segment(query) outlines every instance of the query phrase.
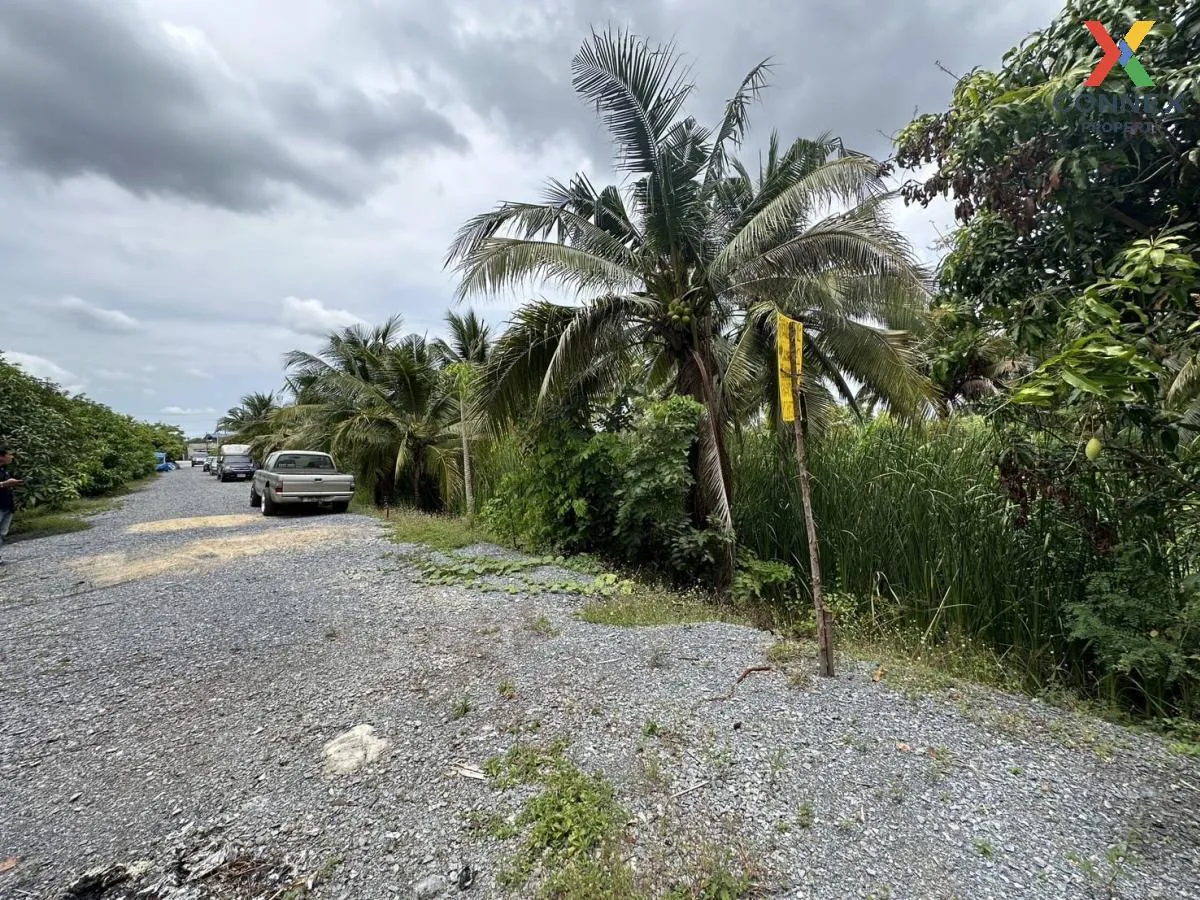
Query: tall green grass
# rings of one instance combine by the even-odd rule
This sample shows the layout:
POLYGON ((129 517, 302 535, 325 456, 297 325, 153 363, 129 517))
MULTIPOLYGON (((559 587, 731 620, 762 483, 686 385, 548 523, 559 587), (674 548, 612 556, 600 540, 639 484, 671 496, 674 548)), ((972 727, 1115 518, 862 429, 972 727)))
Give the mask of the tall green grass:
MULTIPOLYGON (((810 459, 825 584, 856 607, 856 617, 880 628, 899 628, 937 640, 958 637, 981 641, 1018 666, 1037 685, 1067 674, 1065 605, 1079 595, 1088 557, 1083 541, 1046 506, 1039 506, 1020 528, 1014 509, 998 488, 995 461, 1000 447, 983 423, 967 420, 909 426, 882 419, 867 425, 837 425, 811 446, 810 459)), ((734 443, 735 518, 739 541, 761 557, 784 560, 795 567, 807 591, 807 543, 791 442, 754 430, 734 443)))

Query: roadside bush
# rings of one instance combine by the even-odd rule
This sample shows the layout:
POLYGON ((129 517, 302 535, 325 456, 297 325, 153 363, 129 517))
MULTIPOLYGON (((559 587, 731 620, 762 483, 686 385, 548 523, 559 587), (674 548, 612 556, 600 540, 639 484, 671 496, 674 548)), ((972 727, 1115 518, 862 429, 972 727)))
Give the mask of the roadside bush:
POLYGON ((695 484, 687 461, 703 408, 688 398, 677 397, 643 404, 636 411, 630 428, 620 431, 599 431, 562 417, 530 433, 517 455, 502 449, 494 455, 514 466, 500 478, 492 496, 482 504, 481 518, 485 528, 517 546, 541 551, 594 553, 635 566, 653 568, 674 579, 694 581, 711 572, 721 540, 711 529, 697 528, 689 519, 687 502, 695 484))
POLYGON ((656 568, 677 580, 700 580, 711 574, 721 544, 717 530, 696 528, 688 512, 688 499, 696 484, 689 465, 689 452, 696 439, 703 406, 689 398, 679 396, 648 404, 635 418, 633 428, 622 435, 619 465, 620 477, 615 492, 617 507, 614 529, 615 547, 621 559, 628 563, 656 568))
POLYGON ((155 468, 155 449, 178 453, 184 436, 174 426, 144 424, 80 395, 68 396, 54 383, 35 378, 0 358, 0 440, 18 455, 13 471, 28 482, 17 494, 19 507, 57 509, 74 499, 107 493, 131 481, 151 475, 155 468))
POLYGON ((617 435, 601 434, 565 421, 544 425, 522 443, 521 466, 501 476, 493 496, 482 505, 480 516, 484 527, 520 548, 573 553, 607 551, 611 545, 616 507, 613 488, 617 481, 617 435))

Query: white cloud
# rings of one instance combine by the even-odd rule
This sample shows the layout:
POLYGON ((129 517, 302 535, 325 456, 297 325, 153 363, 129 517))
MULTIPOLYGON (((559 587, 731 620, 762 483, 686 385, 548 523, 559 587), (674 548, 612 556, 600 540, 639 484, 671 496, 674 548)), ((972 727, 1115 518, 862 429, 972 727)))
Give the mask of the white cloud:
POLYGON ((10 363, 24 369, 26 373, 36 378, 50 380, 62 386, 81 381, 75 374, 44 357, 15 351, 3 351, 3 357, 10 363))
POLYGON ((179 416, 192 416, 211 415, 216 413, 215 409, 210 407, 204 408, 191 408, 176 406, 166 406, 161 411, 162 414, 179 416))
POLYGON ((302 299, 295 297, 288 297, 281 301, 283 325, 298 333, 316 336, 325 336, 331 332, 353 325, 366 325, 365 321, 347 310, 326 308, 319 299, 302 299))
POLYGON ((170 43, 178 50, 195 58, 196 62, 213 66, 229 79, 236 81, 236 76, 228 63, 212 43, 204 31, 196 27, 165 22, 160 25, 170 43))
POLYGON ((195 367, 186 368, 184 373, 193 377, 208 380, 212 379, 212 374, 210 373, 195 367))
POLYGON ((70 317, 86 328, 118 333, 126 333, 138 330, 140 326, 136 319, 121 311, 102 308, 78 297, 68 296, 60 301, 59 307, 70 317))
POLYGON ((97 378, 104 381, 115 382, 127 382, 136 380, 136 376, 124 371, 99 368, 94 370, 92 374, 97 378))

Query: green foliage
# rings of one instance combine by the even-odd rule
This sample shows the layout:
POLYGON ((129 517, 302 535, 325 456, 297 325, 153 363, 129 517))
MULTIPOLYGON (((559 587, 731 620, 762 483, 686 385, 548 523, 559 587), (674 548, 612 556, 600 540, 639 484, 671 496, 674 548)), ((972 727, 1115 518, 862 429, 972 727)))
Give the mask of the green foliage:
POLYGON ((527 549, 572 553, 607 551, 611 545, 616 509, 613 486, 618 480, 618 444, 616 435, 597 433, 564 419, 550 422, 524 442, 519 466, 503 475, 493 496, 481 508, 481 520, 485 527, 513 545, 527 549))
POLYGON ((1110 568, 1093 573, 1088 579, 1085 596, 1069 606, 1071 637, 1086 643, 1100 665, 1104 677, 1116 690, 1146 698, 1149 712, 1169 711, 1154 706, 1171 697, 1176 707, 1189 715, 1200 715, 1200 576, 1193 575, 1176 584, 1161 558, 1162 544, 1150 535, 1142 542, 1117 544, 1112 555, 1110 568))
POLYGON ((575 859, 548 876, 540 888, 538 895, 543 900, 647 900, 647 895, 637 888, 633 872, 620 856, 618 849, 606 844, 596 855, 575 859))
MULTIPOLYGON (((1195 585, 1200 557, 1197 493, 1200 488, 1200 250, 1193 216, 1200 207, 1200 61, 1200 7, 1162 2, 1071 0, 1053 22, 1006 56, 1000 72, 973 71, 958 82, 949 110, 915 120, 899 137, 896 160, 904 168, 934 167, 926 182, 906 185, 906 199, 925 204, 938 195, 952 197, 961 226, 939 273, 942 313, 925 347, 933 375, 953 407, 960 383, 976 385, 979 409, 990 408, 999 443, 997 493, 1010 504, 1000 515, 1012 534, 999 540, 1025 572, 1023 590, 987 592, 1001 577, 985 577, 975 585, 986 627, 964 632, 1001 651, 1018 646, 1040 679, 1059 677, 1129 708, 1156 715, 1195 714, 1195 585), (1135 93, 1118 71, 1097 89, 1082 84, 1097 59, 1095 42, 1080 21, 1125 22, 1136 18, 1156 21, 1137 55, 1155 80, 1155 88, 1135 93), (1028 638, 995 626, 1015 620, 1018 609, 1031 619, 1028 638), (1142 99, 1179 99, 1168 108, 1139 110, 1142 99)), ((957 603, 970 610, 971 600, 950 587, 945 608, 952 621, 957 603)), ((988 547, 978 554, 990 566, 1001 556, 988 547)))
MULTIPOLYGON (((748 72, 711 128, 684 112, 694 87, 675 49, 612 29, 591 34, 572 59, 573 87, 601 115, 627 180, 598 190, 584 174, 551 185, 541 202, 506 202, 463 223, 446 258, 460 276, 460 297, 549 282, 579 294, 578 304, 530 303, 518 310, 488 363, 482 399, 501 422, 522 422, 530 410, 576 395, 593 400, 632 383, 658 396, 673 394, 694 399, 705 411, 687 462, 695 486, 685 494, 692 528, 678 524, 675 513, 661 526, 675 532, 653 543, 670 571, 715 552, 698 533, 710 525, 720 537, 718 583, 723 590, 733 578, 732 480, 727 447, 730 419, 772 406, 776 308, 804 321, 810 407, 829 409, 834 391, 849 399, 848 375, 906 412, 919 408, 928 393, 908 354, 925 296, 925 280, 904 238, 890 226, 879 198, 886 190, 879 163, 829 135, 786 142, 773 133, 757 174, 733 157, 770 68, 764 61, 748 72)), ((634 524, 624 529, 623 554, 644 558, 646 527, 634 524)), ((518 517, 508 532, 532 531, 535 539, 557 538, 518 517)), ((564 514, 546 506, 552 526, 564 514)), ((673 481, 660 487, 667 494, 680 486, 673 481)))
POLYGON ((696 441, 703 407, 689 398, 677 396, 648 405, 636 419, 632 431, 623 434, 616 486, 617 511, 614 529, 615 548, 624 562, 637 565, 650 565, 679 580, 700 579, 712 573, 723 537, 718 530, 696 528, 689 515, 689 497, 696 484, 689 465, 689 452, 696 441))
POLYGON ((1169 2, 1126 3, 1122 0, 1070 0, 1051 24, 1009 52, 999 73, 977 69, 958 81, 950 108, 944 113, 922 116, 905 129, 898 140, 897 163, 913 169, 933 163, 934 172, 925 182, 906 185, 906 199, 926 204, 936 196, 950 195, 963 226, 942 272, 943 286, 999 320, 1022 348, 1035 350, 1055 338, 1063 303, 1095 280, 1097 263, 1103 265, 1133 238, 1174 224, 1200 207, 1200 120, 1194 113, 1200 98, 1200 67, 1194 51, 1200 40, 1200 13, 1169 2), (1136 18, 1157 21, 1137 54, 1157 82, 1150 95, 1184 99, 1178 108, 1155 114, 1095 111, 1115 101, 1118 110, 1134 91, 1118 70, 1099 89, 1082 86, 1097 60, 1095 41, 1081 23, 1088 18, 1116 24, 1136 18), (1097 123, 1123 126, 1106 129, 1093 127, 1097 123), (1126 122, 1153 126, 1127 129, 1126 122))
POLYGON ((625 564, 656 569, 675 579, 695 580, 712 571, 724 539, 719 531, 697 527, 690 517, 691 497, 697 487, 689 462, 704 407, 689 398, 678 396, 639 407, 630 429, 620 432, 599 432, 559 417, 530 434, 524 444, 524 453, 507 457, 515 468, 503 475, 494 494, 482 505, 481 520, 487 529, 515 546, 569 553, 590 552, 602 554, 625 564))
POLYGON ((183 434, 170 426, 143 424, 80 395, 68 396, 56 384, 36 379, 0 358, 0 440, 18 455, 12 472, 27 481, 27 486, 16 493, 21 509, 40 507, 50 510, 59 509, 76 498, 95 496, 110 492, 133 480, 153 475, 156 449, 179 450, 183 434))
POLYGON ((627 815, 616 803, 612 786, 599 775, 589 775, 578 770, 565 755, 566 741, 559 741, 545 747, 518 743, 503 756, 491 757, 483 767, 493 785, 503 790, 522 785, 537 785, 541 790, 524 804, 512 829, 505 829, 503 837, 521 836, 520 845, 509 866, 499 874, 500 882, 517 888, 538 872, 545 873, 537 896, 578 900, 594 897, 634 898, 632 873, 616 852, 627 815))
POLYGON ((578 616, 582 621, 594 624, 623 627, 641 627, 692 624, 717 621, 748 625, 748 620, 736 611, 725 606, 719 606, 700 597, 687 598, 672 591, 647 589, 633 591, 631 596, 594 600, 579 610, 578 616))
POLYGON ((92 526, 87 520, 68 513, 58 512, 43 512, 41 508, 37 508, 32 512, 22 515, 15 519, 6 540, 27 540, 86 530, 92 526))
MULTIPOLYGON (((1062 338, 1071 342, 1043 362, 1013 395, 1013 402, 1045 407, 1089 405, 1093 419, 1099 415, 1121 427, 1125 423, 1143 429, 1172 449, 1181 440, 1178 427, 1169 413, 1166 403, 1174 385, 1174 376, 1200 349, 1200 304, 1191 296, 1200 284, 1196 246, 1188 241, 1188 229, 1181 227, 1133 241, 1118 254, 1108 273, 1067 305, 1062 322, 1062 338), (1160 408, 1157 419, 1147 420, 1141 411, 1156 406, 1160 408)), ((1179 390, 1180 399, 1200 400, 1200 394, 1179 390)))
POLYGON ((583 575, 578 578, 562 578, 560 572, 566 564, 566 557, 533 557, 521 559, 508 559, 489 556, 469 556, 447 551, 434 554, 422 552, 408 556, 408 560, 419 572, 424 583, 440 585, 459 584, 484 592, 506 591, 511 594, 522 593, 529 595, 556 593, 600 597, 617 597, 631 594, 635 587, 633 582, 610 573, 583 575), (537 570, 546 568, 558 569, 551 574, 539 574, 537 570))
POLYGON ((543 791, 529 801, 517 823, 530 827, 523 850, 516 863, 518 870, 528 871, 536 862, 551 870, 564 863, 588 857, 614 838, 615 830, 628 818, 615 804, 612 786, 599 776, 585 774, 565 764, 543 778, 543 791))
MULTIPOLYGON (((738 552, 737 567, 731 593, 735 604, 748 605, 763 603, 771 603, 783 608, 795 602, 789 587, 794 586, 795 570, 788 564, 773 560, 762 560, 747 548, 738 552)), ((792 613, 799 612, 793 608, 792 613)))

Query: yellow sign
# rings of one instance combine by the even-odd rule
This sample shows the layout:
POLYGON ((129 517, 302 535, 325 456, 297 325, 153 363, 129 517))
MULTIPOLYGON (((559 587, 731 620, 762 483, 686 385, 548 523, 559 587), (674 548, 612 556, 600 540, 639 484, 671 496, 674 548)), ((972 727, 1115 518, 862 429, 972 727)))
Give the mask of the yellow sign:
POLYGON ((796 417, 794 400, 796 385, 801 373, 802 365, 802 348, 803 324, 791 319, 781 313, 777 313, 778 378, 781 413, 784 422, 794 422, 796 417), (791 371, 793 355, 795 360, 795 372, 791 371))

